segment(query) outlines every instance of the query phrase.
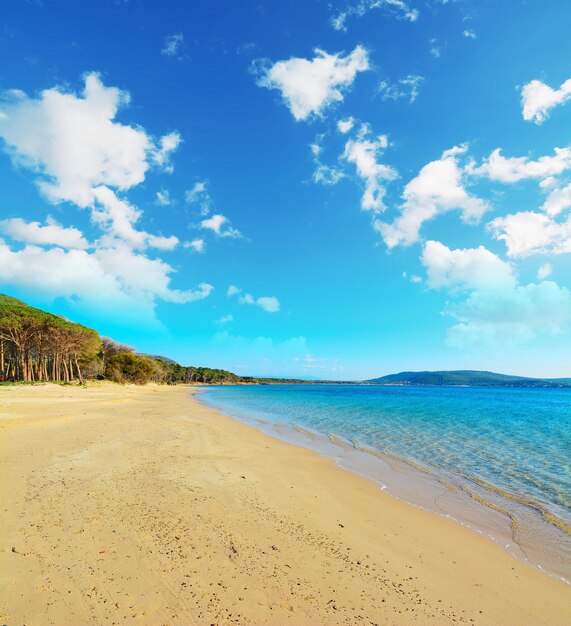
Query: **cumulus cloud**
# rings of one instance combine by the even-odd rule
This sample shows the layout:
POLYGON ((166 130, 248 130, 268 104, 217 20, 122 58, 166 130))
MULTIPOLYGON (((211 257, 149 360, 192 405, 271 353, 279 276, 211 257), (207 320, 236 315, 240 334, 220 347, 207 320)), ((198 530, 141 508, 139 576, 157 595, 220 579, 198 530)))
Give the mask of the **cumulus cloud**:
POLYGON ((166 172, 172 173, 173 167, 170 161, 171 156, 178 148, 182 142, 182 139, 180 135, 176 130, 161 137, 160 138, 157 146, 153 149, 152 154, 153 161, 166 172))
POLYGON ((476 176, 482 176, 507 184, 511 184, 530 179, 539 179, 539 187, 548 194, 541 208, 543 212, 535 211, 521 211, 495 218, 488 225, 489 230, 495 238, 506 243, 508 257, 516 258, 539 254, 559 254, 571 251, 571 212, 571 184, 562 187, 557 177, 571 169, 571 148, 554 148, 554 155, 544 155, 535 160, 525 157, 504 157, 498 148, 477 167, 473 162, 466 168, 469 173, 476 176))
POLYGON ((49 215, 44 226, 38 222, 26 222, 20 218, 16 218, 0 220, 0 231, 4 233, 14 240, 30 244, 55 245, 64 248, 86 249, 89 245, 82 232, 76 228, 72 227, 67 228, 60 225, 49 215))
POLYGON ((545 281, 538 284, 520 285, 509 291, 492 292, 486 291, 474 291, 464 302, 449 305, 446 310, 447 314, 455 318, 459 322, 448 331, 448 344, 455 347, 466 347, 485 344, 497 345, 526 343, 541 335, 559 335, 567 329, 571 320, 571 294, 569 290, 550 281, 545 281))
POLYGON ((248 293, 244 293, 242 289, 234 285, 230 285, 227 291, 227 296, 229 297, 238 296, 238 300, 240 304, 257 306, 267 312, 272 313, 279 312, 280 308, 279 300, 273 296, 267 296, 255 297, 248 293))
POLYGON ((559 254, 571 252, 571 213, 565 219, 560 221, 544 213, 525 211, 496 218, 490 222, 488 226, 495 238, 502 241, 506 244, 508 257, 525 257, 536 254, 559 254))
POLYGON ((478 167, 473 162, 468 168, 468 172, 473 175, 486 177, 492 180, 507 183, 515 183, 525 179, 543 179, 558 175, 571 168, 571 147, 559 148, 555 147, 553 156, 546 155, 534 160, 527 157, 504 157, 499 148, 494 150, 478 167))
POLYGON ((198 253, 204 252, 205 248, 205 243, 203 239, 196 239, 183 243, 183 248, 190 249, 198 253))
POLYGON ((347 19, 352 16, 361 17, 373 9, 385 9, 388 13, 393 15, 398 19, 403 19, 414 22, 418 19, 419 13, 417 9, 413 9, 403 0, 350 0, 344 9, 331 18, 331 24, 335 30, 347 30, 346 23, 347 19))
POLYGON ((352 118, 354 117, 350 117, 345 119, 337 121, 337 127, 339 131, 343 134, 346 134, 351 131, 354 126, 355 122, 356 121, 352 118))
POLYGON ((167 237, 157 236, 141 230, 137 230, 134 225, 140 218, 143 212, 125 200, 119 199, 112 190, 104 186, 99 186, 92 191, 96 201, 92 210, 92 221, 108 233, 109 237, 121 240, 134 248, 141 249, 152 247, 167 250, 173 249, 178 243, 178 238, 174 236, 167 237))
POLYGON ((440 214, 453 210, 459 210, 462 218, 465 222, 477 222, 489 208, 487 202, 470 194, 465 188, 464 173, 458 159, 468 148, 462 144, 444 152, 439 160, 432 161, 423 167, 418 175, 407 184, 402 195, 404 202, 400 208, 400 215, 390 224, 377 220, 374 225, 390 249, 398 245, 411 245, 420 239, 420 230, 424 222, 433 219, 440 214))
POLYGON ((39 188, 49 200, 56 202, 67 200, 85 208, 93 202, 93 188, 102 185, 124 191, 142 182, 152 162, 162 165, 167 163, 168 156, 180 142, 178 134, 172 133, 160 139, 158 145, 142 128, 129 126, 114 121, 117 112, 130 102, 130 94, 115 87, 106 87, 97 72, 85 75, 85 85, 81 97, 57 88, 44 90, 36 100, 21 92, 8 92, 0 106, 0 134, 14 163, 36 172, 39 188))
POLYGON ((215 214, 210 217, 205 219, 200 222, 200 227, 207 230, 210 230, 218 236, 224 238, 239 238, 242 236, 239 230, 231 226, 228 218, 220 214, 215 214))
POLYGON ((208 297, 213 287, 203 282, 195 291, 171 288, 172 267, 162 259, 151 256, 149 250, 171 251, 178 243, 177 237, 150 233, 136 228, 143 212, 117 192, 125 192, 143 181, 148 170, 153 166, 168 172, 171 168, 170 157, 182 141, 178 132, 171 132, 156 140, 139 126, 129 126, 115 121, 116 113, 130 102, 130 94, 115 87, 106 87, 97 73, 85 74, 85 84, 81 95, 58 88, 44 90, 36 99, 18 91, 7 92, 0 104, 0 136, 14 164, 32 171, 42 194, 52 203, 67 201, 90 211, 91 221, 103 234, 89 244, 79 229, 62 227, 50 218, 45 225, 16 218, 2 221, 2 230, 8 238, 27 244, 19 250, 3 239, 0 246, 0 278, 3 283, 31 289, 50 298, 64 297, 84 307, 85 311, 106 314, 111 310, 118 311, 124 319, 136 317, 139 322, 157 323, 154 312, 157 300, 185 303, 208 297))
POLYGON ((425 246, 421 260, 427 270, 429 286, 436 289, 445 288, 461 299, 447 304, 444 313, 458 322, 448 330, 448 345, 461 348, 485 344, 492 345, 525 343, 542 334, 556 335, 564 332, 571 322, 571 294, 568 289, 560 287, 555 282, 545 281, 537 284, 519 285, 512 267, 484 248, 452 250, 439 242, 429 241, 425 246))
POLYGON ((280 304, 277 298, 273 296, 264 296, 256 298, 255 304, 267 312, 273 313, 280 311, 280 304))
POLYGON ((388 140, 385 135, 373 136, 367 124, 362 126, 356 137, 349 139, 346 143, 343 158, 350 163, 354 164, 358 175, 365 182, 365 188, 361 201, 361 209, 372 211, 376 213, 385 209, 384 198, 386 192, 385 183, 398 177, 396 170, 389 166, 378 161, 388 146, 388 140))
POLYGON ((47 298, 65 297, 73 301, 79 300, 91 314, 108 315, 110 310, 114 311, 118 323, 136 321, 143 324, 156 325, 155 308, 157 299, 178 303, 192 302, 207 297, 214 288, 210 285, 202 282, 196 290, 180 290, 170 288, 170 276, 173 271, 171 266, 159 259, 152 259, 134 251, 126 246, 114 248, 97 248, 92 251, 54 247, 47 248, 35 245, 26 245, 22 250, 13 251, 4 240, 0 240, 0 279, 3 284, 31 289, 47 298))
POLYGON ((463 32, 463 36, 466 38, 475 40, 477 37, 476 33, 472 30, 470 29, 466 29, 463 32))
POLYGON ((265 67, 259 63, 257 69, 259 75, 256 83, 261 87, 279 90, 286 104, 297 121, 305 120, 321 113, 332 104, 343 100, 345 91, 350 88, 358 73, 369 69, 368 52, 360 45, 345 57, 341 53, 331 54, 316 48, 314 59, 292 58, 265 67))
POLYGON ((521 91, 522 113, 524 120, 529 121, 533 121, 537 124, 543 123, 549 115, 549 111, 556 106, 564 104, 571 99, 571 78, 565 81, 558 89, 553 89, 539 80, 533 80, 523 86, 521 91))
POLYGON ((418 96, 420 86, 425 79, 421 76, 412 74, 401 79, 396 83, 392 84, 386 81, 382 81, 379 86, 379 90, 382 100, 392 100, 407 99, 411 105, 418 96))
POLYGON ((125 191, 142 182, 148 170, 153 164, 168 169, 170 156, 180 143, 180 134, 172 132, 160 138, 157 142, 141 128, 124 125, 113 120, 119 109, 130 102, 130 94, 115 87, 106 87, 97 73, 85 74, 85 85, 81 97, 57 88, 44 90, 36 100, 20 92, 10 92, 1 105, 0 134, 14 163, 35 172, 40 190, 52 202, 69 201, 83 208, 91 208, 92 221, 107 231, 110 236, 121 239, 138 249, 150 246, 168 249, 177 245, 177 237, 163 238, 136 229, 134 225, 140 219, 142 212, 126 201, 118 197, 115 190, 125 191))
POLYGON ((427 271, 428 285, 436 289, 444 287, 455 289, 505 289, 514 288, 516 281, 512 267, 497 256, 482 246, 474 249, 460 249, 452 250, 438 241, 429 241, 425 244, 421 260, 427 271))
POLYGON ((562 188, 553 189, 550 193, 543 205, 542 208, 548 215, 553 216, 557 215, 566 210, 571 208, 571 184, 569 184, 562 188))
POLYGON ((165 37, 161 54, 168 56, 176 56, 179 52, 184 43, 184 38, 183 34, 179 32, 165 37))

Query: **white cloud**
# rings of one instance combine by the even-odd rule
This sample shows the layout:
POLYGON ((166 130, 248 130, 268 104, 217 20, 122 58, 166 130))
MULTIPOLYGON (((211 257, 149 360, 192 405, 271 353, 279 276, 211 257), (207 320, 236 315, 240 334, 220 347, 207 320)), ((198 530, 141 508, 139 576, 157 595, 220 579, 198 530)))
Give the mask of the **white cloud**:
POLYGON ((553 216, 557 215, 567 209, 571 208, 571 184, 569 184, 565 187, 552 190, 542 207, 542 208, 548 215, 553 216))
POLYGON ((240 304, 257 306, 267 312, 272 313, 279 312, 280 308, 279 300, 273 296, 267 296, 255 297, 248 293, 243 293, 242 289, 234 285, 230 285, 227 291, 227 296, 230 297, 237 295, 240 304))
POLYGON ((421 259, 423 264, 427 269, 428 285, 436 289, 444 287, 452 289, 478 289, 482 290, 505 289, 513 288, 516 282, 512 267, 497 256, 482 246, 474 249, 460 249, 452 250, 440 242, 431 240, 426 242, 421 259))
POLYGON ((172 153, 176 151, 182 142, 182 138, 178 132, 174 131, 163 136, 159 140, 158 145, 153 150, 152 155, 153 161, 165 171, 168 173, 172 173, 173 167, 170 161, 172 153))
POLYGON ((455 347, 465 347, 483 345, 519 344, 528 342, 540 335, 558 335, 566 331, 571 321, 571 294, 569 290, 550 281, 546 281, 536 284, 520 285, 511 290, 493 292, 485 291, 475 291, 462 303, 447 306, 446 313, 459 322, 448 331, 448 344, 455 347))
POLYGON ((476 33, 472 30, 471 29, 467 29, 463 31, 463 35, 465 38, 472 39, 476 39, 477 37, 476 33))
POLYGON ((273 296, 263 296, 256 299, 256 305, 266 311, 272 313, 280 311, 280 304, 277 298, 273 296))
POLYGON ((382 100, 398 100, 403 98, 407 99, 412 104, 416 99, 418 95, 420 86, 425 79, 421 76, 412 74, 401 79, 396 83, 391 84, 386 81, 382 81, 379 86, 382 100))
POLYGON ((168 56, 176 56, 184 43, 184 36, 181 32, 166 36, 161 50, 161 54, 168 56))
POLYGON ((559 221, 543 213, 529 211, 512 214, 492 220, 488 226, 495 238, 506 243, 508 257, 524 257, 536 254, 559 254, 571 252, 571 214, 563 221, 559 221))
POLYGON ((160 189, 156 194, 155 204, 159 206, 170 206, 173 202, 170 197, 170 194, 168 190, 160 189))
POLYGON ((325 164, 321 160, 319 155, 322 153, 322 148, 318 143, 309 144, 312 154, 315 167, 312 178, 314 182, 326 185, 335 185, 346 176, 340 168, 325 164))
POLYGON ((220 237, 227 238, 239 238, 242 236, 240 232, 230 225, 230 221, 224 216, 220 214, 215 214, 210 217, 205 219, 200 222, 200 227, 207 230, 210 230, 220 237))
POLYGON ((199 206, 201 215, 205 216, 209 214, 212 206, 212 201, 208 190, 206 181, 198 181, 193 185, 192 189, 186 191, 185 195, 185 199, 188 204, 199 206))
POLYGON ((119 238, 137 248, 149 246, 167 249, 174 247, 178 241, 175 237, 163 238, 135 229, 134 225, 143 213, 125 200, 118 198, 113 188, 124 191, 142 182, 151 163, 168 168, 170 155, 182 141, 178 133, 173 132, 161 137, 157 144, 142 128, 123 125, 114 121, 117 111, 131 100, 129 94, 114 87, 104 86, 97 72, 85 75, 85 86, 81 97, 56 88, 43 91, 38 99, 32 99, 22 93, 11 94, 0 107, 5 115, 0 121, 0 134, 14 163, 32 170, 36 174, 39 188, 51 202, 70 201, 81 207, 89 207, 92 212, 92 220, 115 238, 119 238))
POLYGON ((212 231, 216 236, 224 238, 242 238, 242 233, 232 226, 229 219, 220 213, 210 214, 213 209, 213 205, 206 181, 199 181, 194 184, 192 188, 185 193, 185 199, 188 204, 197 206, 203 219, 199 222, 199 227, 203 229, 212 231))
POLYGON ((355 121, 352 116, 348 118, 344 119, 337 122, 337 126, 338 130, 343 134, 346 134, 351 131, 354 125, 355 121))
POLYGON ((104 233, 89 245, 81 232, 76 229, 63 227, 50 220, 45 225, 16 219, 4 221, 4 232, 13 238, 26 241, 24 249, 13 249, 3 240, 0 249, 0 277, 4 283, 31 289, 50 298, 65 297, 91 315, 94 310, 107 317, 109 310, 119 311, 123 319, 137 319, 157 324, 154 313, 157 300, 185 303, 208 297, 213 287, 203 282, 197 290, 172 289, 169 281, 174 268, 162 260, 143 253, 146 249, 171 250, 179 243, 177 237, 157 235, 135 228, 143 213, 125 198, 118 197, 117 192, 126 191, 143 181, 149 168, 155 166, 171 171, 170 157, 182 141, 178 132, 172 132, 155 141, 142 127, 120 124, 114 120, 118 110, 130 102, 129 94, 117 88, 104 86, 98 73, 85 74, 85 86, 80 96, 58 88, 44 90, 37 99, 20 92, 9 91, 0 105, 0 136, 14 164, 33 172, 40 190, 50 202, 68 201, 91 211, 91 222, 104 233))
POLYGON ((539 183, 540 188, 545 191, 546 191, 553 188, 557 186, 558 182, 556 178, 553 176, 549 176, 546 178, 542 179, 539 183))
POLYGON ((459 163, 459 156, 467 150, 466 146, 458 146, 444 152, 439 160, 433 161, 424 166, 418 175, 407 184, 403 193, 404 202, 400 208, 400 215, 390 224, 376 220, 375 227, 382 236, 389 249, 399 245, 411 245, 420 239, 420 230, 424 222, 433 219, 440 214, 453 210, 460 210, 462 219, 466 222, 476 222, 490 208, 485 201, 469 194, 464 187, 463 170, 459 163))
POLYGON ((358 73, 369 69, 368 53, 360 44, 349 54, 343 57, 341 53, 331 54, 319 49, 314 50, 316 55, 313 59, 295 58, 277 62, 269 67, 261 69, 257 84, 262 87, 279 90, 296 121, 309 119, 312 115, 320 115, 324 109, 336 102, 342 101, 346 90, 350 88, 358 73))
POLYGON ((0 106, 3 115, 0 119, 0 134, 14 163, 36 172, 39 187, 49 200, 56 202, 68 200, 82 207, 89 206, 93 201, 93 188, 103 185, 126 191, 143 181, 152 161, 165 163, 168 153, 176 147, 175 132, 163 137, 158 148, 154 141, 142 128, 129 126, 113 121, 118 111, 129 103, 130 97, 128 93, 117 88, 104 86, 97 72, 85 75, 85 86, 81 97, 57 88, 44 90, 37 100, 22 93, 8 93, 0 106))
POLYGON ((418 19, 419 13, 417 9, 413 9, 403 0, 352 0, 347 5, 345 9, 331 18, 331 24, 335 30, 347 30, 346 26, 346 22, 349 17, 354 16, 361 17, 371 10, 381 8, 385 9, 399 19, 403 19, 414 22, 418 19))
POLYGON ((184 242, 183 247, 187 249, 191 249, 198 253, 200 253, 204 252, 205 248, 205 243, 203 239, 195 239, 189 242, 184 242))
POLYGON ((571 99, 571 78, 565 81, 558 89, 553 89, 539 80, 533 80, 523 86, 521 93, 522 99, 522 114, 525 121, 533 121, 537 124, 543 123, 549 115, 549 111, 556 106, 561 105, 571 99))
POLYGON ((313 174, 313 178, 314 182, 326 185, 335 185, 346 176, 343 171, 336 167, 321 163, 316 160, 316 167, 313 174))
POLYGON ((484 176, 492 180, 508 183, 514 183, 526 179, 542 179, 558 175, 571 168, 571 147, 554 148, 554 156, 543 156, 536 160, 532 160, 527 157, 504 157, 501 153, 501 149, 495 149, 478 167, 473 163, 466 169, 471 175, 484 176))
POLYGON ((50 216, 46 220, 46 224, 42 225, 38 222, 26 222, 20 218, 15 218, 4 220, 0 220, 0 230, 16 241, 24 242, 30 244, 55 245, 64 248, 86 249, 89 245, 81 231, 75 228, 66 228, 60 225, 50 216))
POLYGON ((363 125, 356 138, 347 140, 344 151, 343 157, 349 162, 354 164, 358 174, 365 183, 365 189, 361 201, 361 209, 376 212, 384 211, 385 182, 396 179, 398 175, 394 168, 379 162, 379 158, 388 145, 388 139, 384 134, 373 138, 367 125, 363 125))
POLYGON ((239 297, 238 301, 242 304, 253 305, 257 304, 254 298, 251 294, 247 293, 239 297))
POLYGON ((403 278, 415 284, 419 284, 422 282, 422 278, 419 276, 414 274, 410 275, 409 275, 407 271, 403 271, 402 274, 403 278))
POLYGON ((437 288, 447 288, 453 293, 468 292, 467 298, 447 304, 444 313, 458 322, 448 330, 447 341, 450 346, 462 348, 478 345, 510 344, 525 343, 542 334, 556 335, 564 331, 571 322, 571 293, 553 282, 548 281, 537 284, 519 285, 511 266, 484 248, 451 250, 439 242, 429 241, 426 245, 421 259, 427 270, 429 287, 437 288))
POLYGON ((146 247, 151 247, 168 250, 173 249, 178 243, 178 238, 174 236, 167 237, 157 236, 144 231, 136 230, 134 224, 140 219, 142 212, 125 200, 119 199, 112 190, 104 186, 99 186, 92 191, 96 202, 92 210, 92 221, 108 233, 111 238, 119 239, 126 243, 133 248, 142 249, 146 247))
POLYGON ((133 321, 156 325, 155 312, 156 299, 179 303, 191 302, 207 297, 214 288, 204 282, 195 290, 182 291, 170 288, 170 275, 173 271, 172 267, 158 259, 151 259, 124 246, 113 248, 98 248, 91 252, 77 249, 65 250, 59 247, 46 248, 29 244, 22 249, 14 251, 0 239, 0 280, 4 284, 32 290, 48 298, 64 297, 73 301, 78 299, 87 313, 93 315, 108 315, 111 309, 119 323, 133 321))
POLYGON ((196 291, 171 289, 169 285, 169 275, 173 270, 168 264, 159 259, 151 259, 144 255, 135 253, 127 247, 118 246, 118 247, 96 250, 95 255, 103 269, 108 273, 112 273, 134 292, 149 292, 165 301, 179 303, 186 303, 205 298, 211 293, 213 287, 206 283, 201 283, 196 291))
POLYGON ((541 265, 538 269, 537 274, 537 280, 542 281, 546 278, 552 274, 553 268, 551 264, 550 263, 546 263, 541 265))

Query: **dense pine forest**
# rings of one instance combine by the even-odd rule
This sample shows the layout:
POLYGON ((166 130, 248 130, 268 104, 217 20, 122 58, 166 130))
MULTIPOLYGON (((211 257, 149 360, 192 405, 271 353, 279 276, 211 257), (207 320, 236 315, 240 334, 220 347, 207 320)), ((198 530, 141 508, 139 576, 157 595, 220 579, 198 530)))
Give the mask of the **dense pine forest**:
POLYGON ((163 357, 138 354, 133 348, 106 337, 100 337, 97 331, 33 307, 15 298, 0 293, 0 382, 39 382, 48 381, 68 383, 75 382, 82 383, 87 379, 111 380, 116 382, 141 384, 152 382, 172 384, 189 383, 257 382, 253 379, 243 379, 229 371, 202 367, 184 366, 163 357))

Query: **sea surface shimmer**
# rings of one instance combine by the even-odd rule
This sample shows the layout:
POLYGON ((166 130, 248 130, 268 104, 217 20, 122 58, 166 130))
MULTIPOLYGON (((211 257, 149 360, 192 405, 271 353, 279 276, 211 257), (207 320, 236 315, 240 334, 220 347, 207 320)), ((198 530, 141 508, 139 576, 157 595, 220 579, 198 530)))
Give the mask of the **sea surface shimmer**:
POLYGON ((208 404, 283 438, 305 444, 337 459, 340 464, 376 480, 393 495, 454 518, 490 536, 521 558, 567 580, 571 577, 571 389, 514 389, 506 388, 328 385, 306 385, 230 386, 207 388, 199 396, 208 404))

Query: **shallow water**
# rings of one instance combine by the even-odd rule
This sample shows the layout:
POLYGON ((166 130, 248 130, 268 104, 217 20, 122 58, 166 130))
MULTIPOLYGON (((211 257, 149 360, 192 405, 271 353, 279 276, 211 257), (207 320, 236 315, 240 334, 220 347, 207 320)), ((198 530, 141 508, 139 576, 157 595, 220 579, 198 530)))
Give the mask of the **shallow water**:
POLYGON ((283 439, 307 446, 334 458, 341 465, 375 480, 392 494, 417 505, 454 518, 502 544, 515 555, 568 580, 571 574, 571 389, 520 389, 498 388, 334 385, 264 385, 211 387, 201 390, 200 397, 206 403, 283 439))

